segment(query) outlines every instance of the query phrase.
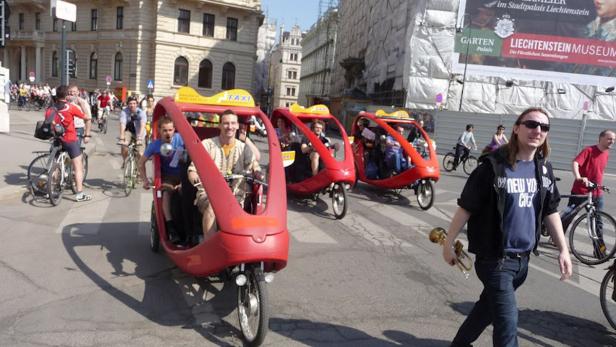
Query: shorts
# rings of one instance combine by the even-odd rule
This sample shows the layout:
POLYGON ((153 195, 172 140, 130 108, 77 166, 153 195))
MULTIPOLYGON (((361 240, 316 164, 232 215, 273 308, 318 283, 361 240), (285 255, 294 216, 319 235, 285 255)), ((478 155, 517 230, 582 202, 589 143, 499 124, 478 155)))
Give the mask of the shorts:
POLYGON ((71 142, 62 142, 62 149, 66 151, 69 155, 70 158, 73 159, 77 157, 82 154, 80 144, 79 146, 79 141, 75 141, 71 142))
MULTIPOLYGON (((136 141, 136 136, 131 132, 130 131, 126 131, 125 133, 125 137, 126 143, 130 143, 132 140, 134 136, 136 141)), ((143 143, 139 144, 136 144, 137 152, 138 150, 139 155, 143 155, 144 151, 144 147, 143 143)))
POLYGON ((162 178, 162 183, 164 184, 168 184, 174 186, 176 186, 180 184, 181 182, 180 178, 178 176, 170 175, 163 175, 162 178))

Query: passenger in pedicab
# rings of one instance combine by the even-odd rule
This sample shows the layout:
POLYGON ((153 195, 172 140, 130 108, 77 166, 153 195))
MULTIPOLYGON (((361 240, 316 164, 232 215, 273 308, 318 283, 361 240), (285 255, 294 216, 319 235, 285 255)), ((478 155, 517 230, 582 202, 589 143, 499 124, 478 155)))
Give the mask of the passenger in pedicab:
MULTIPOLYGON (((311 143, 306 138, 301 145, 301 152, 309 156, 310 162, 310 167, 312 175, 313 176, 317 175, 319 171, 322 167, 322 163, 320 163, 320 156, 318 152, 314 150, 311 143)), ((324 131, 325 125, 323 121, 317 119, 312 122, 311 127, 312 132, 314 133, 327 148, 334 151, 334 156, 339 147, 337 144, 333 145, 329 138, 326 137, 324 131)))
POLYGON ((165 221, 165 225, 169 239, 172 243, 176 244, 180 242, 181 238, 175 226, 171 209, 171 195, 181 185, 180 174, 181 167, 180 162, 183 162, 184 144, 182 137, 175 130, 175 126, 171 118, 163 117, 158 122, 159 134, 159 138, 149 144, 140 158, 138 164, 139 174, 143 181, 143 188, 149 190, 152 184, 150 180, 147 176, 146 163, 149 159, 155 155, 159 155, 161 162, 161 176, 163 185, 167 187, 163 190, 162 199, 162 208, 165 221), (161 146, 166 143, 170 144, 172 149, 171 152, 161 154, 161 146))
MULTIPOLYGON (((255 161, 260 161, 261 156, 259 150, 252 140, 249 137, 249 126, 252 121, 250 119, 245 122, 239 122, 239 129, 236 135, 237 139, 245 143, 251 150, 253 153, 255 161)), ((256 116, 251 116, 254 117, 256 116)))
MULTIPOLYGON (((238 116, 231 110, 225 110, 220 117, 220 135, 215 137, 203 140, 202 143, 205 149, 209 154, 222 175, 237 174, 247 171, 251 171, 256 174, 260 174, 260 168, 258 162, 254 159, 254 154, 250 147, 240 140, 236 139, 236 134, 239 128, 238 116)), ((204 235, 204 240, 212 236, 217 229, 214 212, 207 195, 201 183, 194 162, 188 167, 188 179, 197 190, 195 204, 203 215, 202 220, 202 228, 204 235)), ((242 179, 234 179, 229 182, 232 191, 239 203, 243 206, 245 195, 246 197, 246 182, 242 179)))
POLYGON ((278 118, 277 123, 276 134, 280 143, 281 147, 283 151, 287 150, 290 145, 292 141, 292 138, 291 131, 286 121, 282 118, 278 118))
MULTIPOLYGON (((390 134, 386 138, 385 147, 385 156, 384 158, 387 171, 385 175, 386 177, 396 175, 408 169, 409 167, 409 163, 408 156, 406 155, 399 142, 394 139, 390 134)), ((393 127, 397 131, 402 135, 404 135, 404 127, 400 124, 398 124, 393 127)))

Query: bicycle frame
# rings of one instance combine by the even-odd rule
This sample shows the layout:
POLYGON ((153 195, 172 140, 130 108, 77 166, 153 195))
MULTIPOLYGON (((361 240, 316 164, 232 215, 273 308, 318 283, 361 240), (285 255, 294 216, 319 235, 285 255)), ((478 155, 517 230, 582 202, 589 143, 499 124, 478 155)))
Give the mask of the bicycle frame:
MULTIPOLYGON (((587 226, 586 230, 589 237, 593 240, 597 240, 598 238, 596 231, 596 223, 592 223, 595 219, 590 217, 596 213, 596 206, 593 200, 592 191, 590 191, 586 194, 574 195, 560 195, 565 198, 578 197, 587 197, 587 199, 584 203, 577 205, 571 213, 571 221, 575 220, 578 215, 582 209, 586 209, 586 213, 588 217, 586 220, 587 226)), ((564 214, 564 211, 560 213, 561 220, 564 214)))

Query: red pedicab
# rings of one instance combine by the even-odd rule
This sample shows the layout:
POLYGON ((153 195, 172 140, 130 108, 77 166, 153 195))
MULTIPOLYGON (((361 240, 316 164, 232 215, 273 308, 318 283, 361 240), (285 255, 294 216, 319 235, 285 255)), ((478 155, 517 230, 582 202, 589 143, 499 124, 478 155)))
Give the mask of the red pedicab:
POLYGON ((329 194, 332 199, 332 209, 337 220, 344 217, 347 211, 347 204, 346 187, 355 182, 354 163, 349 140, 343 126, 329 111, 326 105, 314 105, 309 108, 305 108, 297 104, 293 104, 290 108, 276 108, 272 114, 272 123, 276 125, 279 134, 289 131, 292 135, 286 141, 282 141, 281 146, 286 146, 285 156, 290 158, 284 165, 291 163, 285 168, 287 184, 287 190, 300 196, 311 196, 316 200, 319 194, 329 194), (296 131, 302 134, 311 150, 319 153, 319 172, 313 176, 308 166, 310 162, 309 155, 302 152, 296 131), (332 135, 329 140, 335 144, 323 143, 311 129, 309 124, 317 120, 321 120, 332 135), (291 143, 282 144, 287 141, 291 143), (337 131, 338 134, 332 134, 337 131))
MULTIPOLYGON (((154 252, 162 245, 169 258, 184 272, 197 277, 217 276, 226 280, 234 279, 238 287, 238 312, 241 331, 249 346, 262 343, 268 329, 269 310, 266 284, 273 280, 273 273, 284 268, 287 262, 289 241, 286 220, 286 196, 281 151, 271 124, 265 115, 254 103, 252 96, 243 90, 229 90, 211 97, 203 97, 191 88, 182 87, 174 98, 166 97, 157 103, 153 116, 153 128, 157 130, 159 118, 166 116, 172 118, 176 128, 183 138, 188 156, 195 164, 200 178, 215 213, 218 230, 213 236, 197 244, 175 244, 169 241, 162 211, 160 161, 158 157, 154 157, 154 197, 152 213, 151 247, 154 252), (249 173, 223 176, 202 145, 201 140, 218 135, 219 129, 215 124, 206 122, 206 115, 213 120, 226 109, 232 109, 240 119, 247 119, 254 115, 262 120, 267 129, 267 141, 269 153, 269 171, 262 182, 249 173), (227 183, 242 176, 253 185, 247 197, 245 206, 240 206, 227 183)), ((189 200, 180 211, 190 216, 173 220, 201 220, 193 217, 198 211, 189 200)), ((186 185, 191 185, 183 179, 182 194, 186 185)), ((155 140, 159 135, 154 132, 155 140)), ((196 223, 200 231, 200 223, 196 223)))
POLYGON ((413 189, 416 195, 419 206, 424 210, 430 209, 434 201, 434 184, 440 177, 438 160, 435 150, 435 145, 418 123, 411 118, 406 111, 402 110, 388 114, 379 109, 375 114, 361 111, 354 120, 352 127, 353 139, 353 150, 358 180, 381 188, 400 190, 407 188, 413 189), (404 159, 408 160, 408 168, 399 172, 383 172, 383 161, 386 143, 388 136, 400 144, 404 159), (403 127, 404 135, 397 131, 392 127, 403 127), (412 142, 407 140, 412 132, 412 142), (366 130, 360 130, 360 125, 365 126, 366 130), (371 169, 376 167, 376 172, 371 169))

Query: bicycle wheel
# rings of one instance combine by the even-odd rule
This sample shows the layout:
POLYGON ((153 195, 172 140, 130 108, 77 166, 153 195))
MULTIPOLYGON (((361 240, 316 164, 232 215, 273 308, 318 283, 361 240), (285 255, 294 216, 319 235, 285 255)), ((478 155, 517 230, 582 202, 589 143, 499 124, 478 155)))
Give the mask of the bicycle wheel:
POLYGON ((126 195, 127 196, 129 196, 134 186, 133 168, 134 164, 134 160, 130 157, 128 158, 127 158, 124 170, 123 181, 123 188, 126 195))
POLYGON ((612 257, 616 251, 616 220, 610 215, 602 211, 596 211, 593 213, 585 213, 575 220, 571 228, 569 236, 569 242, 572 253, 581 262, 588 265, 595 265, 603 263, 612 257), (602 226, 603 246, 598 239, 590 237, 596 233, 596 225, 597 215, 602 222, 602 226))
POLYGON ((262 344, 268 331, 269 319, 269 298, 266 283, 262 271, 257 267, 251 267, 245 273, 247 280, 246 284, 238 287, 238 294, 237 307, 240 329, 248 346, 258 346, 262 344))
POLYGON ((454 170, 454 166, 455 156, 452 152, 450 152, 446 154, 443 159, 443 167, 445 171, 450 172, 454 170))
POLYGON ((34 158, 28 167, 27 172, 27 177, 29 186, 33 195, 43 195, 47 193, 48 176, 49 160, 49 154, 41 154, 34 158))
POLYGON ((613 265, 607 272, 604 277, 601 284, 600 291, 600 301, 602 310, 605 316, 612 328, 616 329, 616 288, 615 283, 616 277, 616 269, 613 265))
POLYGON ((57 206, 61 201, 64 186, 63 180, 62 163, 54 161, 51 166, 48 172, 48 176, 47 193, 50 201, 53 206, 57 206))
POLYGON ((471 155, 469 155, 463 164, 463 169, 466 174, 469 175, 472 173, 477 166, 478 165, 477 158, 471 155))
POLYGON ((332 201, 332 206, 334 214, 336 219, 342 219, 346 215, 347 209, 347 205, 346 191, 342 183, 335 183, 331 193, 332 201))
POLYGON ((432 181, 428 180, 422 180, 417 187, 416 193, 417 201, 419 205, 422 210, 428 210, 433 205, 434 199, 434 185, 432 181))

